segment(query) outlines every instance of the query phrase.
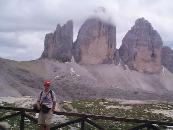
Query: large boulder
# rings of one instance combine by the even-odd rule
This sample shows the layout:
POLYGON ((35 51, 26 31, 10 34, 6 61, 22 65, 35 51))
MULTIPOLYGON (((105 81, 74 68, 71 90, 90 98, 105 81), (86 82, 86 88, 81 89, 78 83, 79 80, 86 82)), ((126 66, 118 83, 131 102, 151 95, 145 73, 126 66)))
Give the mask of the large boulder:
POLYGON ((72 55, 72 51, 71 53, 72 48, 73 38, 73 22, 70 20, 64 25, 63 26, 57 25, 57 27, 54 33, 52 33, 46 34, 44 44, 44 50, 42 54, 41 58, 45 58, 59 60, 57 61, 64 62, 71 61, 72 55))
POLYGON ((161 57, 162 65, 163 65, 171 72, 173 73, 173 51, 170 47, 166 46, 165 45, 162 49, 162 59, 161 57))
POLYGON ((161 51, 163 43, 161 38, 157 31, 153 29, 152 25, 146 20, 143 18, 139 18, 141 19, 137 19, 134 26, 129 30, 125 36, 122 41, 122 44, 119 50, 119 53, 121 58, 121 62, 124 64, 128 65, 130 69, 136 70, 141 72, 152 73, 156 73, 160 72, 162 67, 161 64, 161 51))
POLYGON ((112 63, 115 61, 116 47, 116 27, 98 18, 91 18, 87 20, 86 20, 80 29, 78 35, 76 42, 74 44, 73 49, 73 53, 75 61, 81 64, 107 64, 112 63))

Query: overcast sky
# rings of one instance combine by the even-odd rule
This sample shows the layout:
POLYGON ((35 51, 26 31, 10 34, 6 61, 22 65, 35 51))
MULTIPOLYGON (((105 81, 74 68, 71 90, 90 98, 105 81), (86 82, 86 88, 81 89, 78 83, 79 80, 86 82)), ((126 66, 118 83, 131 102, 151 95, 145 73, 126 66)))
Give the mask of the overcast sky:
POLYGON ((117 48, 121 45, 121 41, 123 37, 131 27, 134 23, 137 18, 144 17, 153 25, 154 29, 159 32, 165 44, 169 44, 169 46, 173 47, 173 0, 0 0, 0 57, 5 58, 16 60, 30 60, 39 58, 43 50, 44 44, 44 40, 45 34, 54 31, 58 23, 62 25, 68 20, 72 19, 74 23, 74 40, 76 37, 79 29, 81 25, 88 17, 93 16, 98 16, 104 19, 108 20, 116 26, 117 30, 117 48))

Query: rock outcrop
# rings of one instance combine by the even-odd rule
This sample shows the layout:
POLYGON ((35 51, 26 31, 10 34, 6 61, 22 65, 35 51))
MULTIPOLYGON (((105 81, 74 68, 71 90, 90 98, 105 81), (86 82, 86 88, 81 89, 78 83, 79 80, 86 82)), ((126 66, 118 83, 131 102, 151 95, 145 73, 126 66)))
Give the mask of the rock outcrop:
POLYGON ((173 73, 173 51, 170 47, 166 46, 165 45, 162 49, 162 59, 161 57, 162 65, 163 65, 171 72, 173 73))
POLYGON ((66 23, 66 24, 61 27, 60 25, 57 25, 57 27, 54 33, 52 33, 46 34, 44 44, 44 50, 42 54, 41 58, 45 58, 59 60, 57 61, 64 62, 71 61, 72 55, 72 51, 71 53, 72 48, 73 38, 73 22, 71 20, 66 23))
POLYGON ((141 19, 137 19, 134 26, 129 30, 125 36, 122 41, 122 44, 119 50, 119 53, 121 58, 121 62, 128 65, 130 69, 136 70, 141 72, 152 73, 156 73, 161 71, 161 51, 163 43, 161 38, 157 31, 153 29, 152 25, 146 20, 143 18, 139 18, 141 19))
POLYGON ((74 43, 73 50, 73 54, 76 62, 80 63, 81 64, 107 64, 112 63, 115 61, 116 47, 116 27, 110 24, 105 22, 98 18, 91 18, 85 21, 85 22, 80 29, 78 35, 76 42, 74 43))

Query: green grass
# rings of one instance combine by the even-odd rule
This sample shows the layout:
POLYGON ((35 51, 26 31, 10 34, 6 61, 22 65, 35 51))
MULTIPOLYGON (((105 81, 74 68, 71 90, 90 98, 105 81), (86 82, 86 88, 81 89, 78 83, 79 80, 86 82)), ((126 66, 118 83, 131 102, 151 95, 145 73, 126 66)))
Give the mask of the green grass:
MULTIPOLYGON (((148 104, 136 104, 132 105, 126 104, 121 104, 118 102, 108 101, 104 99, 99 99, 97 100, 83 100, 73 101, 73 102, 69 104, 72 105, 74 109, 75 109, 80 113, 91 114, 100 115, 113 116, 118 117, 131 118, 149 120, 164 121, 173 122, 173 119, 162 114, 153 113, 150 111, 155 110, 172 110, 173 108, 173 104, 166 103, 148 104), (123 109, 125 108, 130 108, 128 109, 123 109), (108 106, 111 106, 109 109, 108 106)), ((122 130, 123 129, 127 129, 137 125, 138 124, 132 123, 115 122, 109 121, 104 121, 98 120, 100 121, 94 121, 96 122, 108 130, 113 130, 118 129, 122 130)), ((69 108, 66 107, 68 106, 67 103, 65 108, 67 112, 68 111, 71 112, 69 108)), ((91 130, 95 130, 93 129, 91 128, 91 130)))
MULTIPOLYGON (((110 101, 103 99, 99 99, 95 100, 81 100, 69 102, 61 102, 60 105, 63 110, 67 112, 76 112, 87 114, 93 114, 98 115, 113 116, 118 117, 131 118, 149 120, 166 121, 173 122, 173 118, 172 117, 168 117, 160 113, 160 114, 156 113, 152 113, 152 110, 173 110, 173 104, 169 103, 162 103, 142 104, 122 104, 116 101, 110 101)), ((129 123, 117 122, 102 120, 92 120, 95 122, 106 129, 107 130, 124 130, 140 124, 133 123, 129 123)), ((11 128, 9 129, 14 130, 19 130, 20 120, 20 116, 18 116, 5 120, 10 124, 11 128)), ((37 124, 35 124, 30 121, 26 119, 25 122, 25 130, 37 130, 38 128, 37 124)), ((80 125, 76 124, 69 126, 63 128, 62 130, 70 130, 71 128, 75 128, 76 130, 80 130, 80 125)), ((13 113, 13 111, 0 110, 0 117, 4 116, 8 113, 13 113)), ((96 130, 94 127, 86 123, 85 124, 86 130, 96 130)), ((16 106, 13 104, 9 104, 4 102, 0 105, 9 106, 16 106)), ((70 120, 74 120, 76 118, 72 117, 66 117, 70 120)), ((34 116, 33 112, 28 114, 32 115, 31 114, 34 116)))
MULTIPOLYGON (((15 116, 5 120, 6 123, 7 121, 10 126, 10 130, 19 130, 20 128, 20 117, 21 119, 20 115, 16 116, 15 116)), ((25 130, 37 130, 38 128, 37 124, 32 123, 32 122, 25 118, 25 130)), ((16 112, 12 111, 0 109, 0 118, 6 116, 7 114, 9 115, 14 113, 16 112)), ((4 102, 3 103, 2 101, 1 106, 15 107, 15 104, 11 104, 4 102)), ((31 113, 30 112, 30 116, 31 114, 33 115, 35 114, 31 113)))

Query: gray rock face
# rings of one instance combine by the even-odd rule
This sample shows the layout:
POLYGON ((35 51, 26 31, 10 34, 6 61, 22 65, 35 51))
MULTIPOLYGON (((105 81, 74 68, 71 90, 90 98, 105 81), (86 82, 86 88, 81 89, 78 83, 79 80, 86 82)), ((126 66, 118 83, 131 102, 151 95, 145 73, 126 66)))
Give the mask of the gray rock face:
POLYGON ((167 69, 173 73, 173 51, 170 47, 166 46, 165 45, 162 49, 162 58, 161 59, 162 65, 164 65, 167 69))
POLYGON ((72 51, 71 53, 72 48, 73 38, 73 22, 71 20, 66 23, 66 24, 61 27, 60 25, 57 25, 57 27, 54 33, 52 33, 46 34, 44 44, 44 50, 42 54, 41 58, 45 58, 59 60, 57 61, 64 62, 71 61, 72 55, 72 51))
POLYGON ((87 20, 86 20, 79 31, 77 39, 73 47, 73 54, 76 62, 80 63, 81 64, 96 64, 113 63, 116 58, 115 59, 116 43, 116 27, 103 21, 98 18, 91 18, 87 20))
POLYGON ((122 41, 122 44, 119 50, 119 55, 120 53, 121 60, 123 63, 128 65, 130 69, 133 69, 142 72, 152 73, 156 73, 161 71, 161 49, 163 44, 160 36, 157 31, 153 29, 153 28, 149 22, 143 18, 139 18, 141 19, 137 19, 134 26, 129 30, 125 36, 122 41))

